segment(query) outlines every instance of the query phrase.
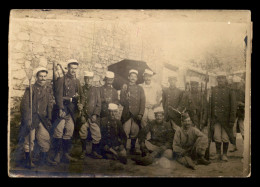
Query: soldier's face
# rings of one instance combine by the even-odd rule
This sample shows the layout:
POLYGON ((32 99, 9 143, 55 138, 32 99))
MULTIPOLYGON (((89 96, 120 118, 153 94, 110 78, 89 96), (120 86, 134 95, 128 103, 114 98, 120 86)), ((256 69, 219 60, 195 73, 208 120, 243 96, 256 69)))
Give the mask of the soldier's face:
POLYGON ((78 68, 78 65, 74 64, 70 64, 68 67, 68 73, 74 76, 76 75, 76 72, 78 68))
POLYGON ((46 84, 46 80, 47 74, 46 72, 39 72, 37 76, 37 82, 41 85, 42 85, 46 84))
POLYGON ((164 117, 163 113, 157 113, 156 112, 155 117, 157 123, 162 123, 164 119, 164 117))
POLYGON ((85 84, 88 85, 92 85, 93 81, 93 77, 84 77, 85 84))
POLYGON ((152 75, 145 74, 143 78, 144 78, 145 84, 149 85, 151 83, 152 75))
POLYGON ((192 82, 190 83, 191 87, 191 91, 198 91, 199 85, 199 83, 197 82, 192 82))
POLYGON ((133 73, 131 73, 128 78, 130 79, 128 80, 132 83, 136 83, 137 79, 138 79, 137 74, 133 73))
POLYGON ((109 110, 109 113, 110 119, 115 120, 113 119, 117 119, 116 118, 118 111, 116 110, 109 110))
POLYGON ((192 122, 190 118, 186 118, 186 119, 182 121, 182 124, 185 129, 189 128, 191 126, 192 122))
POLYGON ((226 77, 222 76, 218 76, 220 77, 217 77, 217 81, 219 86, 224 86, 227 82, 227 81, 226 77))
POLYGON ((106 82, 105 82, 107 86, 111 86, 114 80, 113 78, 106 78, 106 82))
POLYGON ((169 78, 168 81, 171 87, 176 87, 177 79, 175 78, 169 78))

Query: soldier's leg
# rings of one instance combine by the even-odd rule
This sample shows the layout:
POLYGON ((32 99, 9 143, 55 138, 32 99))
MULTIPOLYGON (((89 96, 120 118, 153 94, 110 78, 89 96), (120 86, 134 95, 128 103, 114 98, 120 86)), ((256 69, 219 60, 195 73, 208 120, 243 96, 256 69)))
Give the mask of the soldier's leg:
POLYGON ((71 157, 69 153, 70 153, 72 146, 72 138, 74 130, 74 123, 72 118, 70 114, 68 114, 65 118, 65 124, 64 133, 62 138, 63 152, 63 159, 66 163, 67 162, 71 161, 74 162, 78 160, 72 157, 71 157))
POLYGON ((126 134, 126 135, 128 139, 130 135, 131 123, 131 118, 123 124, 123 128, 126 134))
POLYGON ((137 123, 132 119, 131 120, 130 133, 131 143, 130 154, 137 155, 135 154, 139 154, 136 150, 135 146, 136 144, 137 137, 139 132, 139 127, 137 123))
POLYGON ((222 160, 224 161, 228 161, 227 154, 228 149, 229 145, 229 138, 224 128, 222 128, 222 137, 223 147, 223 151, 222 160))
POLYGON ((61 156, 62 152, 62 140, 65 124, 65 119, 61 119, 63 120, 60 120, 58 124, 54 130, 53 138, 53 143, 55 154, 54 160, 57 164, 60 163, 61 156))
POLYGON ((208 137, 206 136, 201 137, 197 138, 197 139, 194 146, 196 154, 197 163, 199 164, 206 165, 210 164, 210 161, 207 161, 205 158, 206 148, 207 150, 208 144, 208 137))
POLYGON ((86 154, 86 146, 88 134, 88 130, 89 126, 88 122, 87 122, 83 124, 82 125, 79 131, 79 134, 82 147, 82 152, 80 156, 80 158, 84 159, 86 154))
POLYGON ((120 147, 119 145, 119 149, 117 151, 119 161, 124 164, 127 164, 127 156, 125 147, 120 146, 122 147, 120 147))
POLYGON ((57 163, 50 160, 49 156, 50 144, 50 137, 49 133, 45 127, 44 127, 42 123, 40 123, 36 134, 36 139, 40 147, 40 152, 41 150, 40 157, 40 161, 39 163, 40 165, 45 164, 56 165, 57 163))
POLYGON ((178 156, 176 159, 176 161, 188 168, 190 168, 194 170, 196 169, 196 167, 191 158, 187 156, 178 156))
POLYGON ((244 119, 241 118, 241 120, 239 117, 238 122, 238 123, 241 135, 242 135, 243 141, 244 139, 244 119))
POLYGON ((149 109, 147 108, 145 108, 144 114, 142 118, 141 124, 141 128, 143 128, 147 125, 148 119, 148 115, 149 109))
POLYGON ((232 150, 231 148, 230 152, 234 152, 237 151, 236 141, 237 129, 238 118, 236 118, 233 129, 233 132, 235 140, 235 145, 234 143, 232 150))
POLYGON ((100 128, 97 123, 90 123, 89 126, 90 126, 90 130, 92 139, 92 152, 94 157, 97 158, 101 159, 102 157, 100 149, 100 147, 101 133, 100 128))
POLYGON ((216 147, 216 150, 217 160, 220 160, 221 158, 221 146, 222 142, 221 133, 221 125, 219 123, 215 123, 213 127, 214 127, 214 139, 216 147))
POLYGON ((173 150, 172 149, 168 149, 163 152, 162 157, 164 157, 170 160, 174 159, 173 158, 173 150))
POLYGON ((26 158, 25 163, 25 167, 29 168, 30 167, 35 167, 35 166, 32 161, 31 159, 30 161, 30 156, 32 159, 32 152, 34 147, 35 135, 35 129, 31 130, 30 132, 25 138, 23 148, 24 146, 25 158, 26 158))

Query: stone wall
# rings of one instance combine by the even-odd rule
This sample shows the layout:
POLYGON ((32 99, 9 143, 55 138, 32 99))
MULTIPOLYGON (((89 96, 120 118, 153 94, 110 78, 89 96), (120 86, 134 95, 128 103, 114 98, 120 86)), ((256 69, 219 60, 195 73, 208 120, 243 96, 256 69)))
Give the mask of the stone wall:
POLYGON ((53 62, 64 64, 69 58, 77 59, 80 63, 78 74, 77 76, 83 84, 83 71, 88 70, 95 71, 94 82, 96 86, 100 86, 109 65, 124 59, 143 60, 153 69, 158 71, 158 59, 162 60, 163 53, 159 47, 151 42, 149 34, 145 29, 140 29, 140 25, 127 22, 89 21, 49 19, 29 19, 15 18, 11 19, 9 37, 9 80, 11 84, 10 90, 11 104, 11 108, 19 109, 18 105, 25 88, 29 83, 28 79, 26 75, 26 71, 29 67, 34 69, 40 66, 46 67, 49 71, 48 77, 48 81, 52 80, 53 72, 53 62))

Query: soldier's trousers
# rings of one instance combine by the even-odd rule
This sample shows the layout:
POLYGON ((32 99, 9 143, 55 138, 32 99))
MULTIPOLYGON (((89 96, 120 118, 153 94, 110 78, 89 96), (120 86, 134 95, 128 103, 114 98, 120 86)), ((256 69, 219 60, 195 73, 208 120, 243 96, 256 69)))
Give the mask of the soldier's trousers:
POLYGON ((164 151, 162 153, 160 147, 153 144, 149 141, 145 140, 145 144, 146 148, 150 151, 157 152, 158 154, 158 156, 164 157, 168 159, 172 159, 173 157, 173 151, 171 149, 167 149, 164 151))
POLYGON ((100 127, 95 123, 90 122, 90 120, 87 121, 87 122, 82 125, 79 132, 80 138, 85 140, 86 138, 87 140, 88 132, 88 127, 90 130, 92 139, 92 143, 94 144, 98 144, 100 142, 101 138, 101 134, 100 127))
POLYGON ((23 147, 25 152, 29 152, 29 148, 29 147, 31 148, 30 150, 33 151, 34 143, 35 139, 35 137, 39 146, 40 146, 41 152, 48 152, 50 148, 50 137, 49 133, 43 125, 41 122, 37 128, 38 129, 33 129, 25 138, 23 147), (30 143, 29 142, 29 135, 30 137, 30 143), (32 144, 30 145, 28 144, 32 144))
POLYGON ((214 141, 217 142, 223 142, 227 143, 229 142, 229 138, 225 130, 219 122, 218 122, 214 124, 214 141))
POLYGON ((145 108, 144 114, 142 118, 141 128, 142 126, 142 128, 146 126, 148 122, 154 120, 155 118, 154 112, 153 109, 149 108, 145 108))
POLYGON ((236 118, 235 124, 233 129, 234 135, 234 137, 236 137, 237 129, 237 125, 238 125, 241 135, 244 136, 244 120, 239 118, 236 118))
POLYGON ((185 157, 177 154, 177 156, 176 160, 180 163, 187 166, 188 164, 189 166, 189 159, 188 161, 186 157, 187 157, 188 157, 192 159, 196 159, 196 158, 201 156, 205 156, 205 153, 208 146, 208 138, 205 136, 204 136, 202 137, 197 138, 197 139, 191 150, 189 154, 185 155, 187 156, 185 157))
POLYGON ((74 123, 72 118, 70 114, 68 114, 64 117, 65 118, 61 120, 57 126, 54 131, 53 137, 56 138, 61 138, 67 140, 71 139, 73 135, 74 129, 74 123))
POLYGON ((125 132, 127 137, 132 139, 136 139, 138 135, 139 131, 139 127, 137 123, 135 122, 133 118, 131 118, 123 124, 123 128, 125 132))

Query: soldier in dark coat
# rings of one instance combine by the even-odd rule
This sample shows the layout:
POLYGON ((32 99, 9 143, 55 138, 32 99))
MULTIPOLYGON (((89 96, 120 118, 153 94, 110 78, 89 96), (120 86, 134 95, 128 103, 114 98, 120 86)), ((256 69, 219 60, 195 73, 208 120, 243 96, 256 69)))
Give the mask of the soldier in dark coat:
POLYGON ((139 85, 136 84, 138 72, 137 70, 130 70, 129 73, 129 82, 128 84, 124 84, 120 94, 120 102, 123 107, 123 109, 121 119, 123 126, 127 136, 131 138, 131 145, 130 154, 138 154, 136 151, 135 147, 136 141, 139 131, 141 127, 141 121, 144 114, 145 106, 145 102, 146 100, 143 88, 139 85))
POLYGON ((164 157, 168 159, 172 159, 173 155, 172 147, 172 143, 174 135, 173 129, 171 127, 170 123, 164 121, 164 112, 162 107, 158 107, 154 109, 155 119, 147 124, 144 128, 141 129, 138 136, 139 140, 140 147, 142 154, 142 158, 136 158, 135 160, 137 164, 146 165, 152 164, 155 158, 160 157, 164 157), (147 135, 150 131, 151 135, 151 137, 148 141, 147 136, 147 135))
POLYGON ((107 71, 105 79, 105 85, 100 88, 101 106, 101 112, 100 114, 101 118, 106 117, 108 117, 109 112, 108 109, 108 105, 109 103, 113 103, 119 105, 119 100, 117 90, 112 87, 112 84, 114 80, 114 73, 109 71, 107 71))
MULTIPOLYGON (((236 115, 236 119, 233 130, 234 134, 235 142, 236 144, 236 134, 240 132, 242 136, 243 140, 244 138, 244 117, 245 109, 244 111, 245 103, 245 90, 244 86, 240 77, 236 76, 234 76, 233 79, 232 90, 234 91, 236 98, 236 104, 237 108, 236 115)), ((235 143, 230 151, 231 152, 237 151, 237 147, 235 143)))
POLYGON ((218 85, 217 86, 212 88, 211 103, 211 124, 214 130, 214 139, 216 146, 217 159, 219 160, 221 159, 224 161, 228 161, 227 154, 228 147, 229 145, 229 141, 233 144, 235 143, 234 138, 233 131, 233 127, 235 122, 236 116, 236 99, 234 93, 227 85, 226 75, 225 74, 221 72, 222 73, 218 73, 217 78, 218 85), (221 145, 223 141, 223 154, 221 158, 221 145))
POLYGON ((127 138, 123 128, 122 129, 122 124, 120 120, 116 119, 116 116, 118 112, 118 105, 113 103, 110 103, 108 107, 109 112, 108 116, 101 119, 101 136, 102 134, 101 142, 101 146, 102 152, 104 157, 109 158, 115 159, 119 159, 119 161, 125 164, 127 163, 126 154, 126 144, 127 138))
POLYGON ((46 163, 49 164, 54 164, 49 158, 48 152, 50 148, 50 136, 49 131, 52 125, 51 122, 51 116, 53 103, 52 100, 53 95, 52 90, 50 86, 46 84, 46 77, 48 72, 46 68, 38 68, 36 71, 36 81, 34 85, 32 85, 32 120, 30 114, 30 92, 29 88, 26 88, 21 104, 21 124, 19 137, 19 141, 23 143, 23 147, 25 152, 26 160, 26 167, 34 167, 34 165, 29 158, 29 148, 32 152, 34 149, 34 142, 36 138, 37 143, 40 147, 40 164, 46 163))
POLYGON ((93 72, 85 71, 84 73, 84 77, 85 85, 82 87, 83 91, 84 103, 83 110, 82 114, 84 119, 83 120, 82 125, 80 128, 79 134, 81 139, 82 147, 82 152, 81 156, 82 160, 85 156, 86 152, 86 147, 87 139, 89 139, 88 134, 88 130, 90 130, 90 133, 92 141, 92 156, 95 158, 103 158, 100 154, 99 146, 101 138, 100 125, 100 117, 101 105, 100 92, 99 88, 92 86, 94 73, 93 72))
POLYGON ((73 135, 75 122, 77 116, 77 110, 82 109, 82 103, 79 103, 84 101, 84 98, 82 98, 82 91, 79 80, 76 77, 76 72, 78 67, 78 63, 76 59, 72 59, 68 61, 67 66, 68 70, 67 74, 63 77, 59 78, 56 83, 55 97, 57 106, 59 110, 59 118, 55 122, 55 127, 53 136, 54 142, 53 140, 55 152, 56 150, 54 161, 59 163, 62 157, 64 162, 74 161, 78 161, 69 155, 70 150, 72 145, 72 141, 71 139, 73 135), (75 98, 79 98, 78 100, 75 98), (62 156, 63 151, 63 158, 62 156))
POLYGON ((199 91, 199 83, 200 81, 198 77, 190 77, 190 80, 191 90, 185 93, 186 101, 185 107, 192 121, 194 126, 201 130, 208 124, 206 124, 207 120, 207 100, 205 95, 199 91))
POLYGON ((184 109, 185 104, 184 101, 185 101, 183 96, 185 92, 176 87, 177 80, 177 76, 176 74, 172 74, 168 79, 170 85, 169 88, 163 89, 162 96, 162 104, 164 109, 164 113, 165 119, 168 123, 169 120, 175 130, 175 126, 181 126, 181 122, 180 115, 177 115, 179 114, 173 111, 176 110, 182 112, 184 109))

